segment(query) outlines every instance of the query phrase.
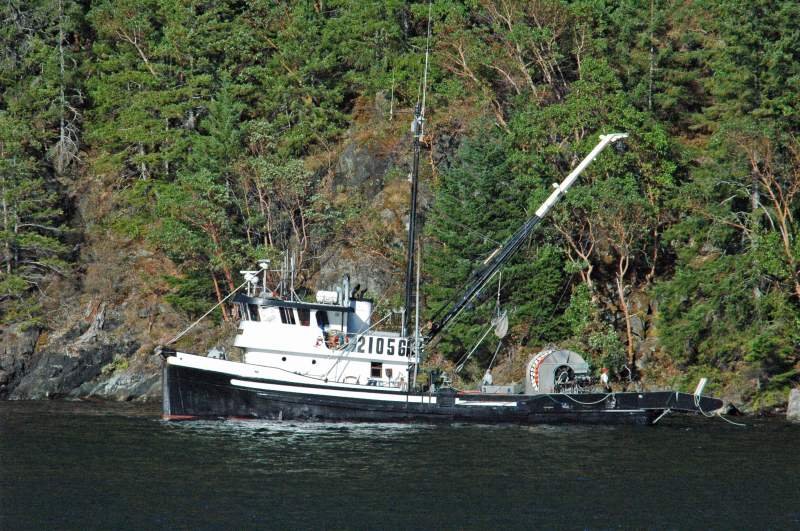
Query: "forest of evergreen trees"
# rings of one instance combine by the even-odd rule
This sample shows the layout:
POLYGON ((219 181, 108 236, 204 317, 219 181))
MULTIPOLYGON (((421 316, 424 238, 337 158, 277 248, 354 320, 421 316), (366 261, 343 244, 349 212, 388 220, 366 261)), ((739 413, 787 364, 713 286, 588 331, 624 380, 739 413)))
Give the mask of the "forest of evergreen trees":
MULTIPOLYGON (((425 148, 435 149, 438 134, 457 135, 459 148, 439 167, 426 154, 422 172, 433 194, 424 229, 424 293, 427 313, 449 300, 475 266, 520 224, 565 173, 593 147, 599 133, 617 130, 631 133, 624 151, 601 157, 502 275, 500 302, 512 311, 510 350, 562 343, 586 353, 596 366, 635 367, 642 350, 636 323, 647 322, 654 351, 684 373, 746 374, 765 398, 800 382, 800 98, 800 5, 794 0, 620 0, 435 0, 430 7, 432 30, 425 148)), ((46 327, 53 301, 42 296, 51 281, 78 278, 79 246, 86 221, 74 215, 75 183, 90 182, 107 190, 108 214, 93 224, 163 254, 181 273, 169 279, 169 303, 193 317, 235 288, 237 273, 258 258, 293 249, 303 270, 300 281, 313 283, 317 257, 330 242, 348 243, 343 235, 363 232, 370 205, 361 198, 342 198, 327 186, 343 141, 353 134, 364 108, 389 100, 385 128, 360 135, 373 143, 405 138, 411 109, 418 98, 429 11, 429 2, 344 0, 7 0, 0 9, 0 323, 46 327)), ((453 359, 476 341, 495 306, 496 287, 438 344, 439 353, 453 359)), ((484 365, 497 344, 489 341, 475 359, 484 365)), ((401 265, 402 249, 383 250, 401 265)), ((397 175, 408 172, 401 147, 397 175)))

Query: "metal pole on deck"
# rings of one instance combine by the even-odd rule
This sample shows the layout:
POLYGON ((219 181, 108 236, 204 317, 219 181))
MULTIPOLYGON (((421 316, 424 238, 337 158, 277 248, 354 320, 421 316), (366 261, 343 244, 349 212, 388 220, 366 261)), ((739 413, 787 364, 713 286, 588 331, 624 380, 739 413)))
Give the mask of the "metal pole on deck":
POLYGON ((412 290, 414 267, 414 257, 416 238, 416 224, 420 146, 420 137, 422 133, 422 125, 421 106, 419 103, 415 110, 414 120, 411 127, 413 138, 413 159, 411 177, 411 193, 409 215, 407 254, 403 320, 401 328, 401 336, 407 339, 408 331, 409 310, 411 306, 412 290))

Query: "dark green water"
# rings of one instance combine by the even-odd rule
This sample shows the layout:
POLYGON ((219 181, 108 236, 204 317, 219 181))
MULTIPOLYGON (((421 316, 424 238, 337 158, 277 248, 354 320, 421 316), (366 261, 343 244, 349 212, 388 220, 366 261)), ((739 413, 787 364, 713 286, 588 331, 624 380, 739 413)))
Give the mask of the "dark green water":
POLYGON ((436 426, 418 425, 315 424, 235 421, 168 423, 159 420, 158 411, 125 405, 53 402, 0 402, 0 529, 128 529, 183 528, 201 529, 436 528, 606 529, 617 528, 682 529, 800 529, 800 427, 776 421, 748 421, 748 428, 737 428, 718 420, 665 418, 658 427, 436 426))

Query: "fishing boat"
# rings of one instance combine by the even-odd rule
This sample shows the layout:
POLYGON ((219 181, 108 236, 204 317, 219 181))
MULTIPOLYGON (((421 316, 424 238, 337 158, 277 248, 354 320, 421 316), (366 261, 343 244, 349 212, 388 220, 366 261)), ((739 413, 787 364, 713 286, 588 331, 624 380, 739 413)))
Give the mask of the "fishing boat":
MULTIPOLYGON (((240 319, 233 345, 241 350, 241 362, 221 356, 183 352, 166 345, 157 349, 163 358, 163 419, 228 418, 373 422, 429 422, 654 424, 669 412, 711 415, 723 407, 721 400, 703 395, 704 379, 693 394, 671 391, 643 392, 617 392, 598 388, 582 355, 553 347, 541 351, 529 360, 524 381, 503 385, 483 384, 479 390, 470 391, 453 388, 447 375, 435 370, 419 378, 424 349, 467 307, 518 250, 538 224, 571 187, 587 166, 608 146, 627 137, 623 132, 601 135, 596 146, 554 190, 529 219, 480 266, 458 299, 435 317, 425 331, 420 330, 418 316, 415 325, 410 327, 414 277, 419 156, 424 117, 418 104, 412 126, 413 154, 404 304, 399 332, 382 327, 391 314, 380 318, 373 315, 373 303, 346 277, 333 289, 316 291, 312 301, 299 299, 293 288, 293 269, 286 260, 278 286, 268 286, 269 261, 261 261, 256 269, 242 272, 245 281, 233 297, 240 319)), ((500 318, 496 328, 508 327, 500 318)))

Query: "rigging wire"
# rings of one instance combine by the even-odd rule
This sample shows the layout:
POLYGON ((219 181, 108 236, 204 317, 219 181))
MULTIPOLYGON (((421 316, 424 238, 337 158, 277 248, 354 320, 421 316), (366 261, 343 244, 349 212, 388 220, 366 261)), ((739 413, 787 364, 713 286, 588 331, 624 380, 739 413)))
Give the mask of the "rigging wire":
POLYGON ((455 369, 455 372, 458 373, 461 371, 466 363, 484 340, 492 329, 493 325, 490 323, 485 332, 478 341, 469 352, 466 356, 462 357, 455 369))
POLYGON ((727 418, 720 413, 717 413, 716 416, 717 416, 728 423, 738 427, 747 427, 747 424, 735 422, 727 418))
POLYGON ((420 241, 417 246, 416 274, 415 297, 415 318, 414 341, 414 364, 413 375, 410 379, 408 389, 411 389, 412 385, 416 385, 416 379, 421 358, 420 315, 420 286, 422 251, 420 241))
MULTIPOLYGON (((421 90, 421 104, 418 90, 418 97, 412 131, 414 138, 414 162, 411 176, 412 186, 408 242, 408 250, 405 297, 402 331, 402 335, 407 336, 407 327, 408 311, 410 306, 412 265, 414 260, 414 246, 416 242, 415 225, 417 206, 417 189, 419 177, 419 166, 420 142, 424 135, 425 110, 427 90, 427 80, 429 65, 432 11, 432 0, 429 0, 424 68, 421 90)), ((414 347, 416 362, 419 362, 419 277, 419 265, 420 257, 417 264, 416 311, 414 337, 414 347)))
POLYGON ((702 408, 701 403, 701 396, 697 395, 694 395, 693 398, 695 406, 701 414, 705 417, 710 418, 716 416, 720 418, 730 424, 740 427, 747 427, 747 424, 735 422, 723 416, 719 411, 706 413, 702 408))
POLYGON ((560 297, 556 303, 553 307, 551 314, 550 319, 552 319, 569 287, 571 286, 575 276, 574 271, 568 280, 564 285, 560 297))
MULTIPOLYGON (((492 329, 492 328, 496 327, 496 321, 493 319, 490 323, 487 329, 478 341, 466 356, 462 356, 456 364, 455 372, 457 373, 461 371, 467 362, 484 340, 492 329)), ((502 271, 499 271, 498 286, 496 305, 495 313, 499 316, 501 284, 502 280, 502 271)), ((500 341, 499 341, 489 365, 489 369, 492 366, 502 344, 502 337, 500 341)))
POLYGON ((487 371, 490 371, 492 369, 494 362, 501 347, 503 342, 500 340, 496 348, 493 356, 490 361, 490 362, 487 368, 487 371))
POLYGON ((612 396, 616 393, 611 392, 606 394, 600 399, 596 401, 588 402, 579 401, 573 397, 568 393, 564 393, 563 395, 572 401, 578 404, 583 405, 595 405, 600 403, 606 400, 610 396, 614 397, 612 396))
POLYGON ((183 331, 170 340, 166 345, 170 345, 176 342, 188 332, 201 321, 210 314, 217 308, 225 302, 247 284, 251 281, 245 280, 246 281, 235 289, 223 299, 220 301, 183 331))
POLYGON ((498 283, 496 301, 496 305, 495 312, 496 310, 496 315, 500 316, 500 297, 501 293, 502 273, 502 268, 499 272, 498 277, 498 283))
POLYGON ((498 331, 502 325, 500 323, 502 319, 507 319, 507 314, 501 314, 500 309, 500 300, 502 281, 502 270, 499 271, 495 313, 495 318, 491 320, 491 325, 495 327, 495 334, 499 336, 499 340, 493 355, 487 368, 487 372, 491 370, 495 360, 503 343, 502 339, 507 331, 507 321, 506 321, 504 330, 502 334, 498 331))

